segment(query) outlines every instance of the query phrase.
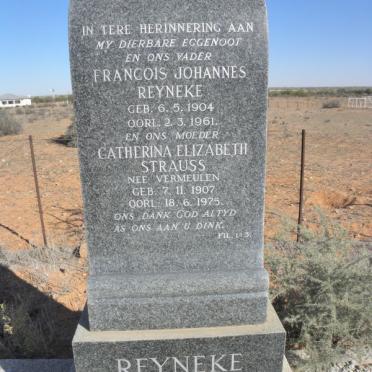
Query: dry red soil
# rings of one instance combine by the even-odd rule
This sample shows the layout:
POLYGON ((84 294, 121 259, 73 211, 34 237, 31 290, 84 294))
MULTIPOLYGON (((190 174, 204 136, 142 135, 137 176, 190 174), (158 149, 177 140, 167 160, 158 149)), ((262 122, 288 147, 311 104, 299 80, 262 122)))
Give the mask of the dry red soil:
MULTIPOLYGON (((282 228, 282 218, 287 217, 296 220, 298 212, 301 130, 306 129, 307 133, 305 187, 305 223, 312 224, 319 206, 328 216, 340 223, 348 232, 351 237, 360 240, 372 240, 372 110, 355 110, 346 108, 345 100, 340 99, 344 107, 333 109, 322 109, 322 101, 327 99, 311 98, 302 99, 290 98, 274 98, 270 100, 268 135, 268 154, 266 200, 266 221, 265 234, 267 241, 282 228)), ((86 274, 81 271, 85 266, 86 249, 83 241, 82 202, 78 167, 77 150, 55 143, 53 139, 63 134, 72 120, 72 106, 33 107, 31 114, 11 113, 25 125, 22 135, 0 137, 0 246, 2 250, 23 252, 31 248, 27 240, 39 247, 43 242, 41 232, 28 140, 29 135, 33 136, 48 242, 51 247, 64 246, 73 250, 82 244, 81 257, 77 263, 79 270, 57 269, 48 273, 48 279, 41 284, 33 282, 32 268, 16 272, 19 277, 42 290, 53 293, 67 274, 70 290, 54 293, 54 299, 74 311, 84 307, 86 274)))

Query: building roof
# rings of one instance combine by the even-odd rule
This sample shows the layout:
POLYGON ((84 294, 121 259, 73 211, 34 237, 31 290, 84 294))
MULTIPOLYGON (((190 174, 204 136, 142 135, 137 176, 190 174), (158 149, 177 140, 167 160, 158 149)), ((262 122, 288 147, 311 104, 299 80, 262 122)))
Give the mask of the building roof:
POLYGON ((23 96, 19 96, 12 94, 2 94, 4 95, 0 95, 0 100, 17 100, 29 98, 30 97, 23 96))

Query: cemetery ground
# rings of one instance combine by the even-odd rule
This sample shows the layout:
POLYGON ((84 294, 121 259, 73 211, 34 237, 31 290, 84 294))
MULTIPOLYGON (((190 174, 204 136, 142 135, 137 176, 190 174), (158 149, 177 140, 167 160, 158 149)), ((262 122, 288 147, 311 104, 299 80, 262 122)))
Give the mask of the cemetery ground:
MULTIPOLYGON (((8 111, 24 128, 20 134, 0 137, 0 344, 0 357, 69 357, 71 338, 86 300, 85 294, 87 273, 87 251, 84 239, 81 192, 76 148, 67 146, 57 141, 66 131, 73 120, 72 106, 67 103, 42 103, 25 109, 20 108, 8 111), (28 135, 33 135, 35 155, 43 207, 48 247, 43 248, 43 243, 30 154, 28 135), (12 340, 3 344, 4 336, 12 340)), ((266 197, 265 237, 267 243, 275 242, 277 235, 283 231, 286 219, 296 221, 298 212, 301 129, 307 130, 304 224, 313 231, 319 230, 319 212, 344 228, 349 239, 364 249, 372 244, 372 110, 360 110, 348 109, 346 98, 294 97, 271 97, 269 106, 268 151, 266 197), (333 100, 340 101, 340 107, 323 108, 324 103, 333 100)))

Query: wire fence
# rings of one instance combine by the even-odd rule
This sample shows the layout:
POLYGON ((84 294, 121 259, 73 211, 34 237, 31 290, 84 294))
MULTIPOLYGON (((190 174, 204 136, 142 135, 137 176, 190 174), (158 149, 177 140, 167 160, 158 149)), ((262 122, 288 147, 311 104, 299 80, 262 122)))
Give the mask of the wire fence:
POLYGON ((299 111, 313 110, 327 108, 331 102, 335 105, 331 108, 350 108, 349 103, 349 99, 346 97, 312 97, 289 97, 275 96, 269 98, 269 107, 272 109, 282 110, 299 111))
MULTIPOLYGON (((33 138, 34 164, 33 163, 29 137, 24 135, 0 138, 0 245, 13 246, 32 244, 39 246, 50 244, 80 244, 83 238, 82 203, 77 149, 64 146, 57 142, 51 135, 39 132, 43 135, 34 134, 33 138)), ((301 111, 322 109, 326 103, 336 99, 341 108, 350 109, 348 97, 270 97, 269 104, 271 110, 301 111)), ((50 108, 43 105, 36 105, 31 109, 14 109, 15 114, 27 116, 28 121, 34 115, 41 117, 49 123, 50 108)), ((55 121, 70 115, 68 123, 72 122, 72 106, 62 102, 54 107, 55 121)), ((300 152, 298 152, 298 162, 300 158, 300 152)))
POLYGON ((0 245, 17 246, 27 244, 41 245, 54 244, 72 244, 77 245, 82 239, 82 207, 77 149, 63 146, 56 143, 51 139, 34 137, 31 145, 30 140, 26 135, 16 139, 0 139, 0 146, 0 245))

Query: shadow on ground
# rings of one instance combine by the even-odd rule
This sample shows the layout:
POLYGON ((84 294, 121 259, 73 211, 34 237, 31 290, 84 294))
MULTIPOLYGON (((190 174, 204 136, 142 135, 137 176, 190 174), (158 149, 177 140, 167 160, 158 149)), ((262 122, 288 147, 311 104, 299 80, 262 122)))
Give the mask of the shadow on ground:
POLYGON ((80 312, 74 312, 53 300, 52 295, 45 294, 19 278, 5 266, 0 265, 0 359, 11 358, 72 358, 71 342, 80 317, 80 312))

